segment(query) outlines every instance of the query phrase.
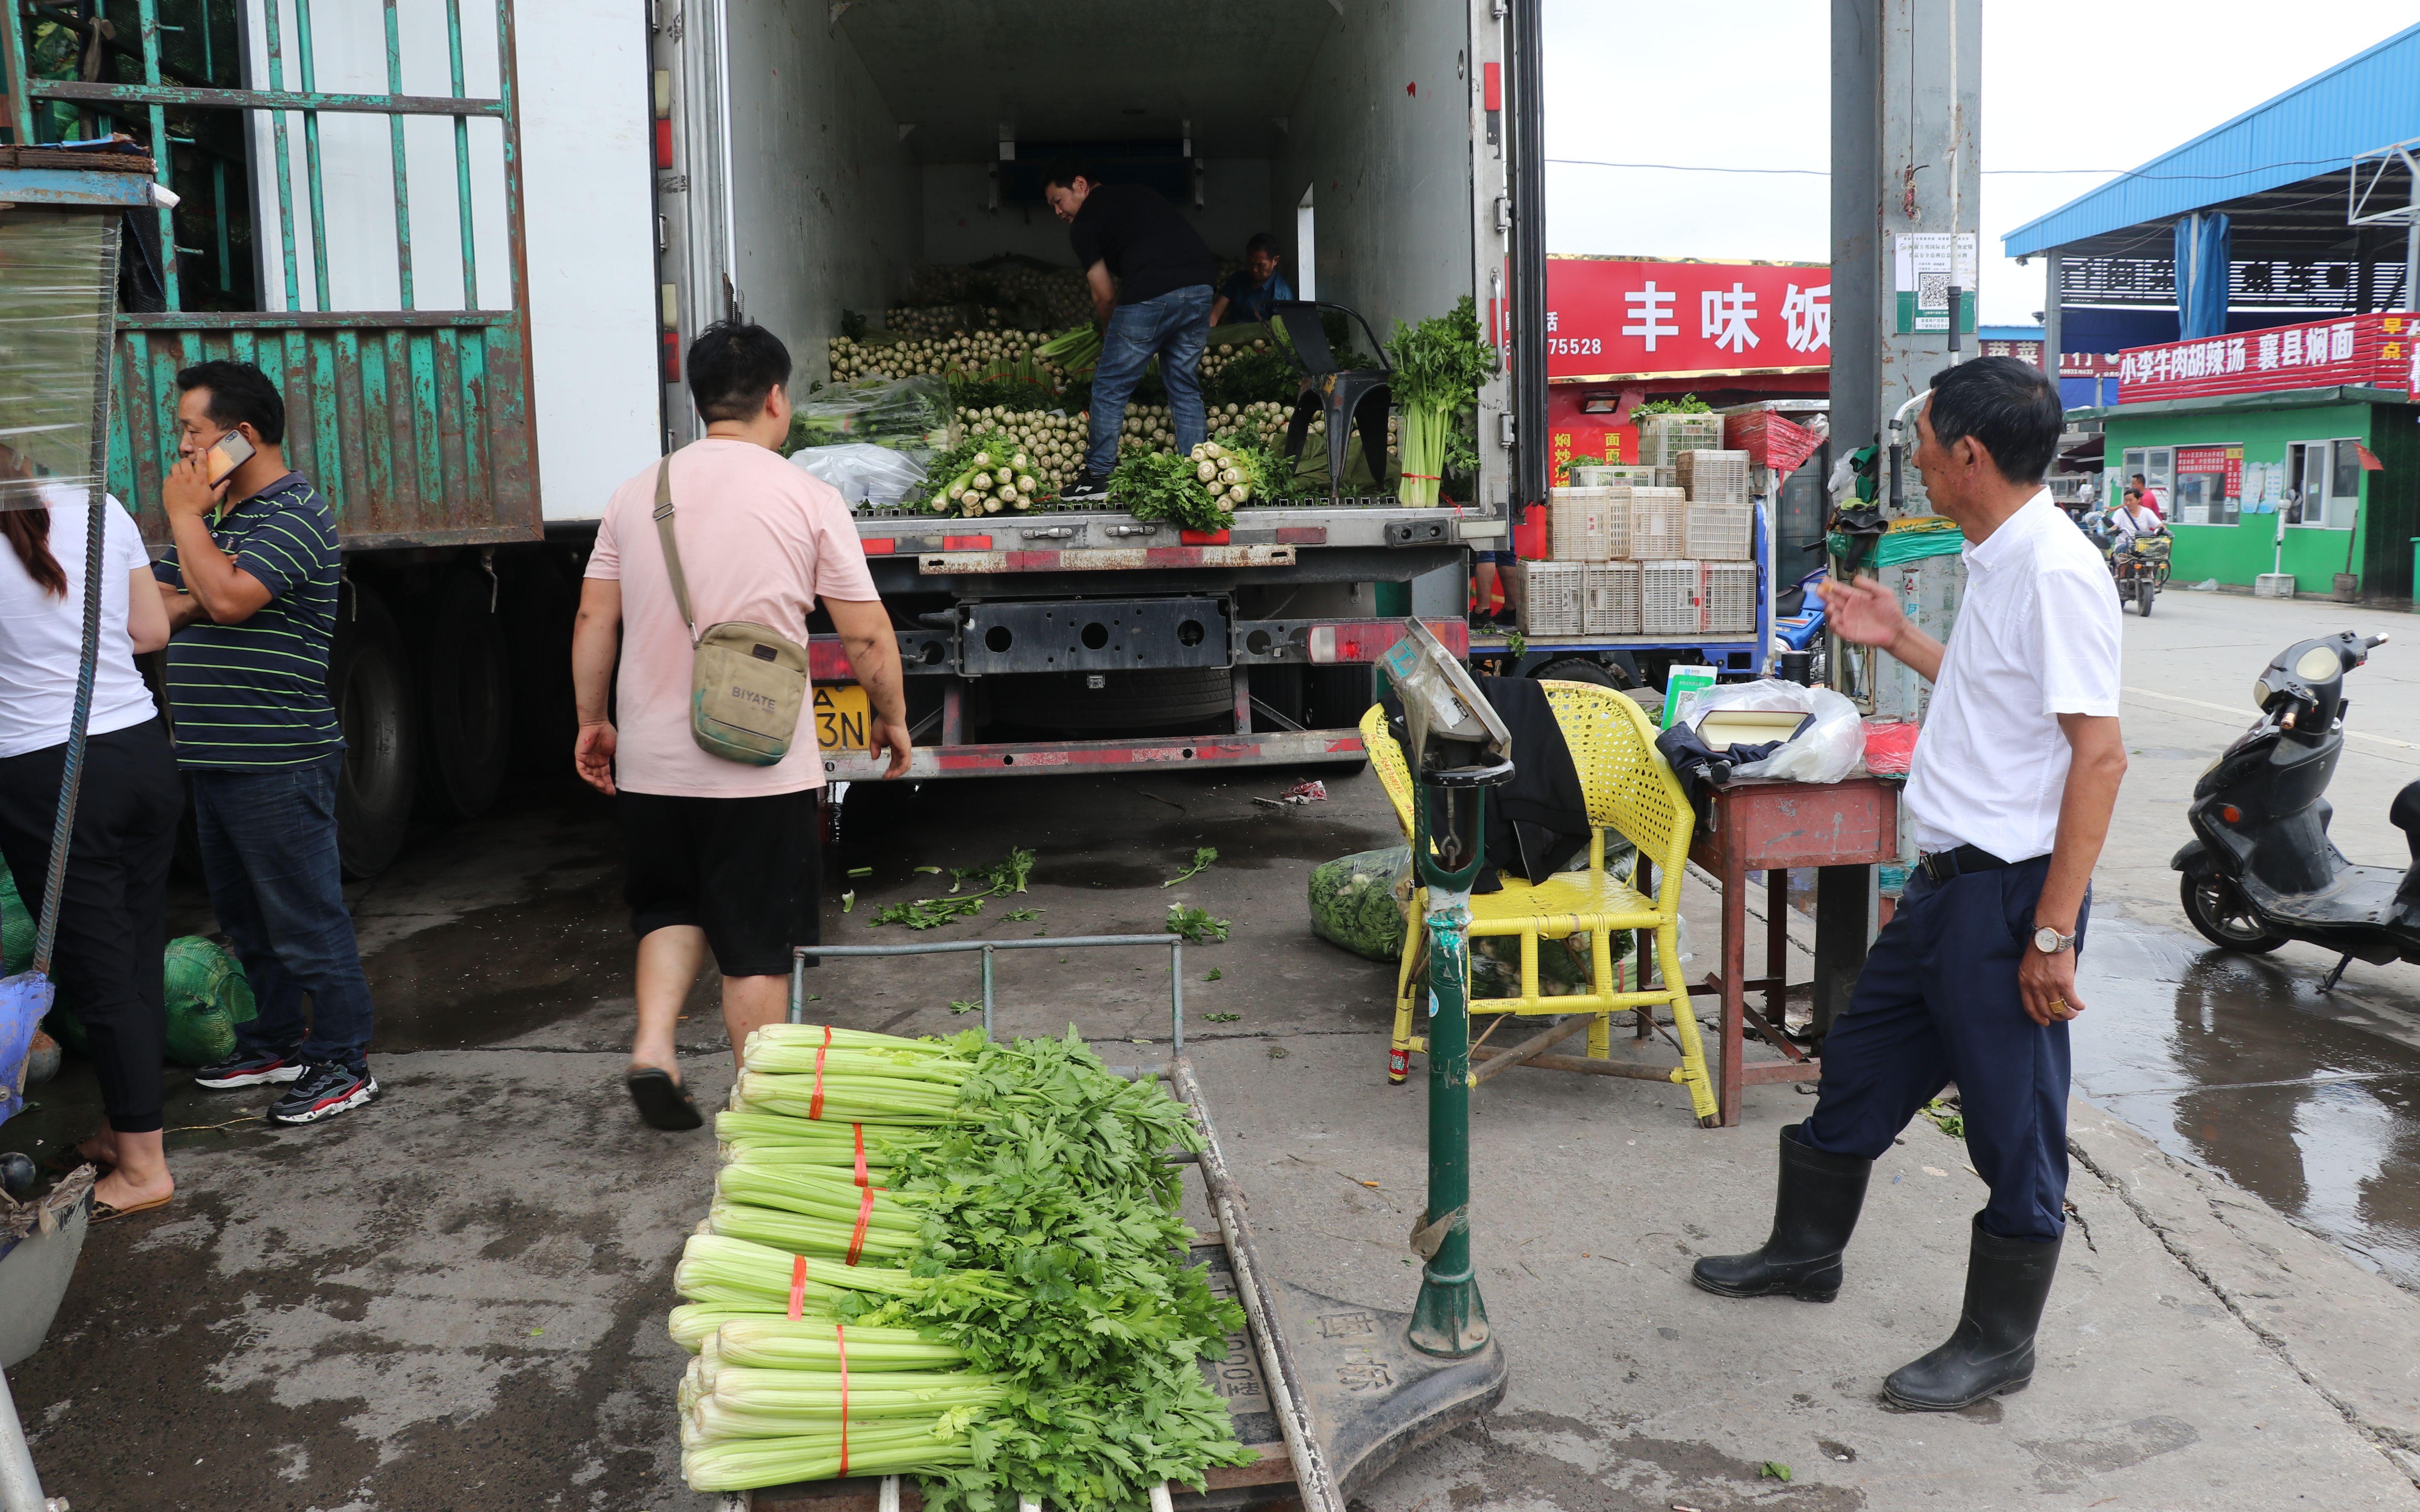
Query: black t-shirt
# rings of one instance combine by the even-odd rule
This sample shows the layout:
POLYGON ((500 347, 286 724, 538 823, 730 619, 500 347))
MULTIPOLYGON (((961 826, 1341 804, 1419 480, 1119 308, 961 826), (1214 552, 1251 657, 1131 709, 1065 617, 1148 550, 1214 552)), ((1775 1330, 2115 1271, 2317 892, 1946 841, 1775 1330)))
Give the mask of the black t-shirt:
POLYGON ((1071 225, 1071 242, 1079 266, 1087 270, 1098 260, 1120 281, 1119 304, 1135 304, 1181 288, 1213 284, 1216 261, 1206 243, 1179 212, 1153 191, 1140 185, 1107 184, 1093 188, 1071 225))

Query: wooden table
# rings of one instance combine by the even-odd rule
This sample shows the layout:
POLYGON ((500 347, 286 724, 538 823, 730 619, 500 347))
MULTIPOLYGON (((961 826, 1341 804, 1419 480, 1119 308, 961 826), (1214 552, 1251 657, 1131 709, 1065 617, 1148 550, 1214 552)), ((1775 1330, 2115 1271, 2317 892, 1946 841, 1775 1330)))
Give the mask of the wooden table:
MULTIPOLYGON (((1898 860, 1898 779, 1857 776, 1830 785, 1740 779, 1712 793, 1712 823, 1700 828, 1692 844, 1691 859, 1719 879, 1722 899, 1720 968, 1692 992, 1720 997, 1721 1018, 1715 1078, 1721 1124, 1739 1123, 1742 1093, 1747 1085, 1818 1079, 1821 1061, 1786 1031, 1785 1008, 1792 994, 1811 994, 1811 983, 1788 984, 1788 872, 1793 869, 1875 865, 1898 860), (1745 881, 1749 872, 1767 872, 1766 969, 1761 978, 1746 977, 1745 881), (1781 1063, 1744 1064, 1744 1037, 1750 1028, 1785 1057, 1781 1063), (1746 1006, 1745 994, 1760 989, 1766 995, 1761 1016, 1746 1006)), ((1812 1026, 1817 1041, 1828 1024, 1812 1026)))

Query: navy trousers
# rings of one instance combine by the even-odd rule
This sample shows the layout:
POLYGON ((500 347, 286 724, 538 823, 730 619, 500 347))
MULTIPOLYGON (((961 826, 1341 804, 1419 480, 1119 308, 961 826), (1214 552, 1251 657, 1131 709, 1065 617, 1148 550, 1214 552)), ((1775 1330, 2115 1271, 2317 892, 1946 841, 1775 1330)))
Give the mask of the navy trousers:
MULTIPOLYGON (((1874 941, 1850 1002, 1823 1043, 1821 1096, 1797 1135, 1807 1146, 1832 1153, 1877 1159, 1922 1107, 1954 1079, 1959 1088, 1968 1153, 1992 1193, 1981 1218, 1983 1229, 2003 1239, 2047 1241, 2061 1237, 2068 1167, 2066 1117, 2071 1066, 2068 1024, 2037 1025, 2024 1012, 2018 987, 2018 965, 2031 946, 2035 909, 2050 863, 2046 856, 2006 868, 1962 874, 1940 886, 1916 870, 1892 919, 1874 941)), ((2089 890, 2076 924, 2079 952, 2089 908, 2089 890)))

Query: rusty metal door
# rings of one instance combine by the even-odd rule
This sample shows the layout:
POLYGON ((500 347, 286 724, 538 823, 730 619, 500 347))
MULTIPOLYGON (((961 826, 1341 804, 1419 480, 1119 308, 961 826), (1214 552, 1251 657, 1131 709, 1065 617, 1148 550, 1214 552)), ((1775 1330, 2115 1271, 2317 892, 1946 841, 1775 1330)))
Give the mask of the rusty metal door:
MULTIPOLYGON (((85 21, 63 9, 38 17, 46 28, 68 27, 79 76, 46 78, 17 5, 0 6, 0 76, 13 141, 126 132, 152 147, 161 184, 192 207, 157 208, 160 310, 119 315, 109 484, 154 539, 165 535, 156 499, 163 471, 175 461, 175 373, 209 358, 254 362, 282 389, 287 409, 287 457, 330 498, 346 547, 462 545, 532 539, 541 532, 534 439, 511 0, 496 0, 495 97, 467 94, 460 0, 443 0, 451 93, 406 95, 398 0, 384 0, 385 92, 319 91, 309 0, 254 0, 245 18, 265 43, 267 89, 222 86, 241 66, 224 45, 198 74, 188 45, 178 62, 163 58, 163 34, 198 31, 206 58, 213 19, 201 0, 119 0, 85 21), (334 308, 320 121, 323 115, 384 116, 392 144, 396 309, 334 308), (231 290, 226 162, 203 152, 205 113, 239 113, 253 140, 274 145, 277 256, 261 258, 257 286, 283 271, 280 309, 191 307, 181 261, 208 264, 213 236, 218 289, 231 290), (417 309, 404 123, 416 116, 452 119, 462 309, 417 309), (489 119, 501 125, 509 303, 479 309, 471 122, 489 119), (299 243, 289 138, 289 119, 301 119, 308 243, 299 243), (286 88, 288 14, 301 88, 286 88), (133 10, 137 26, 100 30, 110 10, 133 10), (312 300, 304 308, 302 247, 307 246, 312 300), (163 8, 184 13, 185 26, 163 22, 163 8)), ((269 216, 255 213, 249 231, 266 242, 269 216)), ((359 225, 340 227, 340 242, 359 243, 359 225)))

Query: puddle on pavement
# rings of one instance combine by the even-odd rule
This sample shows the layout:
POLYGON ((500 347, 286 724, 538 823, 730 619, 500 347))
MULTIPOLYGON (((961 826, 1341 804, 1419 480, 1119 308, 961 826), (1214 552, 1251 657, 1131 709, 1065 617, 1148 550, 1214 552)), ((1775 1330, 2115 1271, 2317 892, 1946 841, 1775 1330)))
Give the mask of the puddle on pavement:
POLYGON ((2323 996, 2306 963, 2220 951, 2191 935, 2114 918, 2094 921, 2079 984, 2088 1009, 2072 1031, 2075 1084, 2089 1100, 2150 1135, 2168 1152, 2212 1167, 2407 1288, 2420 1288, 2420 1020, 2323 996))
POLYGON ((364 960, 378 1017, 374 1051, 396 1053, 490 1043, 538 1028, 587 1009, 599 997, 628 996, 633 949, 618 871, 588 885, 550 889, 530 902, 475 910, 453 920, 415 932, 364 960))

